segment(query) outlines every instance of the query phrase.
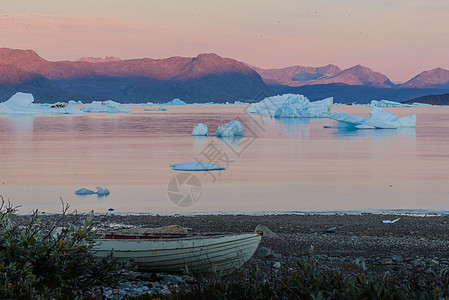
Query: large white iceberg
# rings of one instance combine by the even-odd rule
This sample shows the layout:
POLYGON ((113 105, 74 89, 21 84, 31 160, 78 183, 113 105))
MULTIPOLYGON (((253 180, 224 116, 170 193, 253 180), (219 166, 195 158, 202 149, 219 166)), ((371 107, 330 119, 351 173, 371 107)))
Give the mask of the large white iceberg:
POLYGON ((182 171, 208 171, 221 170, 225 170, 226 168, 222 166, 216 164, 198 161, 194 161, 196 162, 190 162, 178 163, 170 165, 170 166, 173 170, 182 171))
POLYGON ((243 127, 239 121, 233 120, 232 121, 223 125, 219 126, 217 130, 213 135, 217 136, 218 137, 226 137, 243 136, 243 127))
POLYGON ((78 114, 83 113, 78 109, 72 106, 73 105, 60 102, 50 105, 42 105, 33 103, 34 99, 33 94, 18 92, 8 100, 0 103, 0 114, 78 114))
POLYGON ((208 132, 208 128, 207 125, 200 123, 196 125, 194 125, 192 132, 192 136, 207 136, 208 132))
POLYGON ((358 129, 394 129, 404 127, 416 127, 416 115, 411 115, 400 118, 392 113, 384 110, 378 107, 373 107, 368 118, 364 117, 341 112, 332 111, 328 116, 330 118, 340 122, 335 126, 329 126, 329 128, 335 128, 346 127, 358 129))
POLYGON ((246 112, 278 118, 318 118, 327 117, 328 112, 332 109, 333 99, 332 97, 318 101, 310 102, 304 95, 292 94, 277 95, 279 96, 268 97, 259 102, 250 104, 246 112))
POLYGON ((110 100, 106 100, 108 101, 94 101, 90 104, 86 105, 85 107, 81 108, 81 111, 85 112, 94 113, 130 113, 131 109, 120 104, 120 103, 110 100))
POLYGON ((186 103, 178 98, 176 98, 166 103, 165 105, 186 105, 186 103))

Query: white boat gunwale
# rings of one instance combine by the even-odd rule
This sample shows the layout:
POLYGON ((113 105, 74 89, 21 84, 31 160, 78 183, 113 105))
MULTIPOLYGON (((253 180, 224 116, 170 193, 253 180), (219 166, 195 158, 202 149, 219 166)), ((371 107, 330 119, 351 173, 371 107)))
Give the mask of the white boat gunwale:
POLYGON ((184 234, 180 235, 160 234, 149 234, 115 233, 106 235, 96 241, 100 242, 93 249, 94 255, 104 257, 112 251, 119 260, 125 260, 133 258, 139 268, 156 271, 178 272, 187 269, 203 273, 209 273, 213 270, 228 274, 240 268, 252 257, 258 246, 262 237, 262 232, 256 232, 254 233, 232 234, 214 234, 200 235, 184 234))

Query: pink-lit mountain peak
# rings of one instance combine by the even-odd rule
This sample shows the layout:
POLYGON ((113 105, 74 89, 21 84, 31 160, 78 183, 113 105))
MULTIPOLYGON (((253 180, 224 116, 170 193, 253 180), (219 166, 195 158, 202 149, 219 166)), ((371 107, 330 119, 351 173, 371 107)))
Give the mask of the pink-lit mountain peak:
POLYGON ((411 79, 407 82, 401 85, 401 87, 412 87, 416 88, 425 87, 449 87, 449 70, 438 67, 431 70, 422 72, 411 79))

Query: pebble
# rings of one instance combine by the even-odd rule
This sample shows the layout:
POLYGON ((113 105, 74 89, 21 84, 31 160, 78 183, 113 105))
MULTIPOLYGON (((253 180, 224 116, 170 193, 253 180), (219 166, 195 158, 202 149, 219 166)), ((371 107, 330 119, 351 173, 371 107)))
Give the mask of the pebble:
POLYGON ((395 262, 402 262, 403 260, 403 258, 401 256, 397 255, 393 255, 391 259, 395 262))
POLYGON ((271 258, 275 257, 275 253, 269 248, 265 247, 261 247, 257 250, 256 255, 260 258, 271 258))
MULTIPOLYGON (((155 274, 152 276, 157 279, 156 281, 138 280, 131 280, 120 283, 118 287, 112 288, 104 287, 104 295, 106 299, 125 299, 130 297, 134 297, 146 295, 153 296, 160 294, 169 295, 183 284, 192 280, 189 276, 183 275, 155 274)), ((140 273, 144 279, 150 276, 145 273, 140 273)), ((131 275, 140 274, 137 272, 130 272, 131 275)))
POLYGON ((380 263, 386 265, 392 265, 394 263, 392 259, 386 258, 385 258, 381 260, 380 263))
POLYGON ((434 265, 438 265, 439 263, 437 260, 433 259, 429 262, 434 265))
POLYGON ((332 227, 325 230, 327 231, 325 232, 330 233, 334 233, 336 231, 337 227, 332 227))

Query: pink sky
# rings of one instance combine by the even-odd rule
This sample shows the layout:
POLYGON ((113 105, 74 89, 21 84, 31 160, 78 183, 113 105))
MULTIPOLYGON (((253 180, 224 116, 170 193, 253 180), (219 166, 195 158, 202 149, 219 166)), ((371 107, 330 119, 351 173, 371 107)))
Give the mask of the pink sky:
POLYGON ((294 65, 320 66, 332 63, 344 68, 361 64, 383 73, 394 81, 405 81, 422 71, 438 67, 449 69, 449 60, 446 53, 449 48, 449 1, 443 0, 420 1, 416 0, 376 1, 354 0, 301 1, 293 0, 274 1, 262 0, 191 1, 111 0, 67 0, 63 1, 49 0, 32 1, 28 0, 5 0, 0 2, 0 47, 32 49, 48 60, 74 60, 84 56, 114 56, 122 58, 193 56, 203 52, 212 52, 266 68, 277 68, 294 65))

